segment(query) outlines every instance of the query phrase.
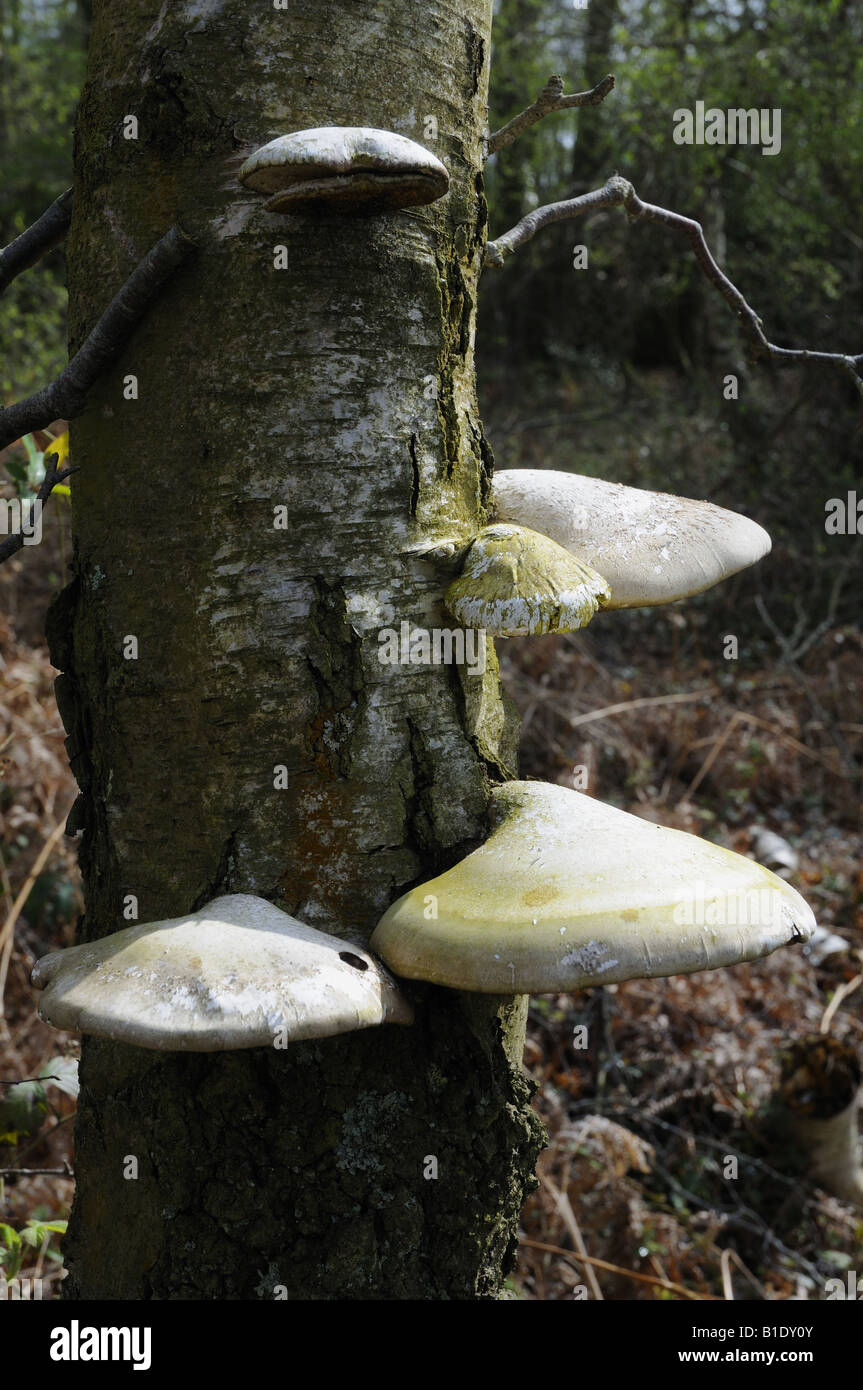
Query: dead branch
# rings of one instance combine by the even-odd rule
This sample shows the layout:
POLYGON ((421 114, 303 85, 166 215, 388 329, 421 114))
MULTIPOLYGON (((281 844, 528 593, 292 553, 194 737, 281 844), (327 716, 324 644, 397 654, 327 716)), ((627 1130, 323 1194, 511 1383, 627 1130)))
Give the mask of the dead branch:
POLYGON ((622 206, 633 221, 644 220, 653 221, 680 233, 687 239, 704 274, 724 298, 736 315, 756 357, 768 357, 781 363, 811 362, 838 367, 851 377, 859 395, 863 398, 863 353, 855 356, 804 349, 783 348, 770 342, 764 332, 762 321, 740 291, 726 276, 712 255, 699 222, 664 208, 642 201, 629 181, 615 174, 601 188, 575 198, 541 207, 528 214, 509 231, 486 247, 485 264, 496 268, 545 226, 555 222, 571 220, 597 208, 622 206))
POLYGON ((601 104, 615 86, 614 74, 608 74, 594 87, 588 91, 575 94, 563 94, 563 78, 559 75, 552 75, 534 103, 489 137, 486 154, 490 155, 511 144, 525 131, 551 112, 579 107, 601 104))
POLYGON ((31 1078, 20 1078, 13 1080, 7 1080, 0 1078, 0 1085, 14 1086, 24 1084, 40 1083, 50 1080, 59 1080, 58 1076, 50 1075, 31 1078))
POLYGON ((0 295, 15 277, 34 264, 53 247, 64 239, 70 223, 72 207, 72 189, 68 189, 28 228, 0 252, 0 295))
POLYGON ((195 248, 195 244, 175 225, 147 253, 108 306, 79 350, 52 384, 24 400, 0 412, 0 450, 30 431, 46 427, 57 418, 74 419, 83 412, 88 392, 113 361, 164 285, 195 248))

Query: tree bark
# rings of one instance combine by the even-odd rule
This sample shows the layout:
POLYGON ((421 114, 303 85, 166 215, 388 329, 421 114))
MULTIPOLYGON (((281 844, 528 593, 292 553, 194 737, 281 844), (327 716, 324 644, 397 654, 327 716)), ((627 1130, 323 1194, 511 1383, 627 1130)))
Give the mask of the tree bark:
MULTIPOLYGON (((381 665, 380 628, 445 627, 442 575, 404 550, 437 532, 469 534, 481 524, 492 462, 477 411, 473 358, 476 286, 486 233, 480 143, 485 124, 491 0, 293 0, 286 11, 230 0, 175 6, 152 0, 95 0, 88 74, 78 118, 75 211, 69 246, 72 348, 78 345, 141 254, 176 220, 201 246, 136 333, 74 427, 74 578, 49 614, 49 636, 72 765, 79 782, 86 912, 80 939, 95 939, 129 924, 123 903, 134 894, 141 922, 179 915, 224 892, 256 892, 321 930, 366 938, 394 897, 461 858, 485 837, 488 786, 515 772, 515 732, 492 653, 482 678, 451 666, 381 665), (328 124, 379 126, 428 145, 450 168, 450 195, 430 207, 372 218, 274 216, 236 181, 236 170, 251 149, 285 131, 328 124), (122 136, 127 114, 138 116, 138 140, 122 136), (288 270, 273 269, 276 246, 288 246, 288 270), (273 527, 278 505, 289 507, 288 530, 273 527), (277 766, 289 768, 288 789, 274 789, 277 766), (124 399, 130 373, 137 377, 139 400, 124 399), (124 658, 126 637, 138 638, 138 659, 124 658), (426 116, 437 118, 438 139, 424 138, 426 116)), ((417 987, 417 1023, 250 1053, 166 1055, 85 1039, 76 1137, 78 1186, 66 1249, 70 1298, 494 1298, 514 1258, 517 1220, 542 1138, 520 1063, 526 1003, 417 987)))

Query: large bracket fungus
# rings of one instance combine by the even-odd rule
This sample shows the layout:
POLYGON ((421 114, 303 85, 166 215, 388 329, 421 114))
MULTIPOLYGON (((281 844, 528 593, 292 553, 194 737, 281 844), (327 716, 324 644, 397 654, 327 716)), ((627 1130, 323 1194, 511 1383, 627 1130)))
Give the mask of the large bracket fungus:
POLYGON ((306 926, 260 897, 244 894, 221 896, 188 916, 136 925, 99 940, 49 954, 36 963, 31 982, 42 991, 39 1015, 55 1026, 155 1049, 190 1051, 233 1050, 330 1036, 390 1022, 412 1024, 413 1010, 393 979, 364 948, 306 926))
POLYGON ((808 940, 815 922, 807 903, 788 883, 749 859, 686 833, 662 827, 568 789, 547 783, 508 782, 493 790, 491 804, 494 829, 485 843, 444 874, 411 890, 388 909, 372 936, 371 946, 396 974, 462 990, 501 994, 564 992, 631 979, 689 973, 757 959, 790 942, 808 940))
POLYGON ((530 529, 512 525, 497 525, 485 528, 473 538, 459 576, 448 588, 443 599, 447 608, 464 627, 485 629, 494 635, 509 636, 573 631, 584 627, 610 596, 605 579, 548 537, 530 529))
POLYGON ((746 517, 709 503, 630 487, 591 477, 543 469, 514 469, 494 474, 491 509, 496 520, 536 529, 557 542, 583 563, 596 567, 608 581, 612 592, 606 606, 615 609, 663 604, 698 593, 762 559, 771 549, 770 537, 762 527, 746 517))
POLYGON ((276 138, 254 152, 244 163, 237 177, 249 188, 273 195, 266 204, 268 212, 303 213, 319 208, 365 214, 371 214, 434 202, 446 194, 449 184, 448 170, 438 158, 416 142, 400 134, 366 127, 321 127, 295 132, 276 138))

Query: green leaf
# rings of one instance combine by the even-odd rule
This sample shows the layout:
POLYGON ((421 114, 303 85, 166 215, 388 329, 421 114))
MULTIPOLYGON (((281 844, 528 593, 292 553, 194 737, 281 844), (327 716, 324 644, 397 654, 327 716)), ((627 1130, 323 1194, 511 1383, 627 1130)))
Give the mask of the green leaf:
POLYGON ((32 435, 28 434, 21 438, 28 456, 28 462, 31 467, 38 461, 41 461, 42 455, 36 446, 32 435))

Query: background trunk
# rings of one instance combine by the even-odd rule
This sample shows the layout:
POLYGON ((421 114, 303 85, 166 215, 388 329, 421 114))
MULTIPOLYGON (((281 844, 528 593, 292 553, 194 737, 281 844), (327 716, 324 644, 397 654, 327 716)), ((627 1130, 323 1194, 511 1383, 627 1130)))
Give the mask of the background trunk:
MULTIPOLYGON (((367 936, 393 897, 460 858, 484 837, 488 782, 515 773, 514 733, 491 658, 484 678, 447 667, 381 665, 377 632, 383 627, 450 625, 441 608, 442 575, 401 552, 435 530, 468 534, 480 522, 491 462, 476 409, 473 358, 475 288, 485 234, 479 143, 485 121, 491 0, 292 0, 286 12, 229 0, 170 7, 153 0, 97 0, 77 134, 76 211, 69 247, 72 348, 76 347, 141 254, 176 220, 202 245, 196 260, 178 275, 75 425, 75 578, 51 611, 49 634, 73 766, 83 791, 84 940, 123 928, 123 898, 135 895, 141 922, 180 914, 225 891, 255 892, 329 932, 367 936), (274 217, 235 178, 250 148, 289 130, 327 124, 383 126, 427 143, 451 169, 450 196, 429 209, 370 219, 274 217), (273 529, 273 507, 288 504, 288 531, 273 529), (138 116, 139 139, 122 138, 125 115, 138 116), (139 400, 123 399, 126 374, 137 375, 139 400), (289 247, 289 270, 273 269, 278 244, 289 247), (289 768, 288 790, 273 789, 276 766, 289 768), (138 660, 123 658, 125 636, 138 638, 138 660), (438 139, 425 137, 425 117, 437 118, 438 139)), ((417 987, 417 1023, 247 1054, 169 1055, 85 1040, 77 1137, 78 1190, 66 1249, 71 1297, 251 1299, 287 1289, 290 1298, 494 1297, 514 1254, 517 1215, 532 1179, 540 1132, 520 1065, 526 1000, 500 1001, 417 987), (439 1179, 424 1178, 425 1156, 438 1157, 439 1179), (138 1158, 138 1179, 124 1177, 127 1155, 138 1158)))
MULTIPOLYGON (((581 192, 603 183, 615 169, 614 140, 608 128, 608 123, 599 118, 596 109, 589 107, 579 115, 578 136, 575 148, 573 171, 574 183, 573 192, 581 192)), ((584 60, 583 86, 587 88, 599 82, 605 74, 614 71, 612 56, 612 40, 614 29, 620 18, 619 0, 591 0, 587 13, 584 60)))

